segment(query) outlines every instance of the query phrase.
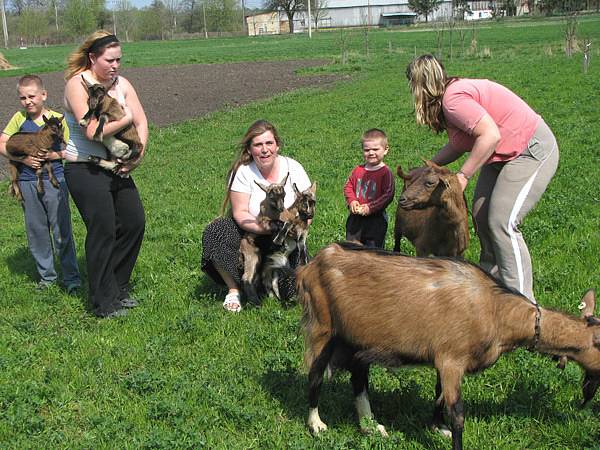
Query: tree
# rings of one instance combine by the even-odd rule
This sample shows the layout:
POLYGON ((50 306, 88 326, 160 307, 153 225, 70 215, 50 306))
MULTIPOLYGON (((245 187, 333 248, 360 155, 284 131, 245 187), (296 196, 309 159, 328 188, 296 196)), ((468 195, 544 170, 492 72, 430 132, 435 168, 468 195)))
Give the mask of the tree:
POLYGON ((411 10, 418 14, 426 16, 425 17, 426 24, 428 21, 428 16, 439 8, 442 0, 408 0, 408 5, 411 10))
POLYGON ((65 10, 64 22, 67 33, 72 37, 77 38, 81 38, 91 33, 96 27, 96 18, 91 9, 91 2, 87 0, 67 0, 65 10))
POLYGON ((41 37, 45 35, 47 31, 47 22, 44 11, 41 11, 28 8, 23 10, 18 23, 18 34, 29 44, 36 43, 34 44, 39 44, 41 40, 41 37))
POLYGON ((318 29, 319 25, 319 21, 325 17, 327 13, 327 0, 310 0, 311 12, 312 18, 314 21, 315 29, 318 29))
POLYGON ((304 0, 266 0, 265 4, 265 8, 270 11, 276 11, 283 10, 286 14, 288 18, 289 24, 289 32, 292 33, 294 32, 294 24, 293 20, 296 13, 300 11, 305 9, 304 0))
POLYGON ((125 35, 125 39, 128 43, 130 40, 130 36, 135 27, 136 22, 136 18, 135 9, 130 1, 131 0, 117 0, 115 7, 117 14, 115 14, 117 33, 125 35))

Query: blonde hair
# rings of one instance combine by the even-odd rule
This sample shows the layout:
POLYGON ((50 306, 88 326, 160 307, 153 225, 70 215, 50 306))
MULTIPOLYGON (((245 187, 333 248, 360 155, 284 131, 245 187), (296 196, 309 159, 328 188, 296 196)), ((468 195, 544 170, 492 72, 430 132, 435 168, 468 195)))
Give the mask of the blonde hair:
POLYGON ((65 71, 65 80, 68 80, 74 76, 79 74, 90 68, 91 62, 89 58, 89 54, 102 55, 106 48, 121 46, 119 42, 113 42, 99 48, 97 51, 91 52, 90 51, 95 42, 104 37, 112 35, 113 34, 105 30, 97 30, 86 38, 86 40, 73 52, 68 56, 67 63, 67 68, 65 71))
POLYGON ((278 147, 281 147, 281 141, 276 129, 273 124, 265 120, 260 119, 254 122, 247 130, 239 144, 239 150, 237 158, 233 162, 227 175, 226 194, 221 209, 221 215, 224 215, 230 202, 230 189, 237 171, 241 165, 249 165, 253 160, 251 153, 251 147, 253 139, 269 131, 272 133, 278 147))
POLYGON ((18 79, 17 86, 17 90, 22 87, 28 86, 35 85, 39 91, 45 91, 44 83, 40 77, 36 75, 25 75, 18 79))
POLYGON ((406 74, 413 96, 417 123, 428 126, 438 134, 446 129, 446 124, 442 108, 442 100, 447 86, 457 78, 448 78, 443 64, 432 55, 427 54, 415 58, 408 66, 406 70, 406 74))
POLYGON ((386 133, 382 130, 377 128, 373 128, 364 132, 361 139, 363 143, 368 140, 374 140, 379 139, 384 147, 388 147, 388 139, 386 133))

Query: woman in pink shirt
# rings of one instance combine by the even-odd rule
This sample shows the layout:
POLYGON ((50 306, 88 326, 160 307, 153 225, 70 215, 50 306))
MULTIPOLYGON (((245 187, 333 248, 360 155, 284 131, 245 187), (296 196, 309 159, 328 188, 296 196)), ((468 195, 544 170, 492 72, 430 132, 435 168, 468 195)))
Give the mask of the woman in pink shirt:
POLYGON ((442 64, 432 55, 424 55, 412 60, 407 69, 407 75, 414 98, 417 122, 428 126, 437 133, 447 130, 448 142, 432 159, 436 164, 445 165, 454 161, 466 152, 469 153, 457 175, 464 191, 472 176, 479 171, 473 202, 473 214, 481 245, 480 266, 512 288, 516 289, 534 302, 531 259, 526 244, 518 227, 523 219, 539 200, 557 169, 559 157, 557 142, 552 132, 540 116, 519 97, 504 86, 485 79, 465 79, 448 77, 442 64))

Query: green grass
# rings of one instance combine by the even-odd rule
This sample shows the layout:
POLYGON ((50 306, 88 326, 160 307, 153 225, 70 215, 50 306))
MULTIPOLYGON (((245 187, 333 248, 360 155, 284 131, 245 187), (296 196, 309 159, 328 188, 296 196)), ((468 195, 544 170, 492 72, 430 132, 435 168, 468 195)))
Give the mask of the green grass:
MULTIPOLYGON (((432 32, 373 32, 371 61, 360 55, 362 34, 354 34, 353 77, 328 91, 304 90, 162 129, 152 129, 148 156, 135 176, 147 212, 147 232, 134 276, 136 294, 143 304, 124 319, 100 321, 86 313, 83 298, 73 298, 56 288, 42 294, 35 291, 35 268, 29 256, 20 206, 6 195, 0 196, 0 361, 0 448, 270 448, 450 449, 450 443, 425 428, 433 405, 434 371, 424 368, 389 371, 374 367, 370 380, 373 411, 392 435, 388 440, 358 433, 348 376, 341 373, 324 385, 320 410, 330 430, 313 439, 306 430, 306 374, 302 366, 302 340, 299 330, 300 307, 267 299, 262 308, 247 308, 239 315, 230 315, 220 308, 224 292, 210 283, 199 269, 202 229, 218 214, 227 170, 238 141, 249 124, 259 117, 274 121, 284 139, 283 153, 301 161, 312 179, 318 180, 318 210, 308 243, 312 252, 343 237, 346 212, 341 191, 348 172, 362 159, 358 139, 364 130, 377 125, 390 135, 389 165, 415 166, 443 143, 443 138, 416 126, 403 70, 415 51, 435 51, 432 32), (405 43, 388 52, 387 39, 405 43)), ((569 60, 561 54, 562 28, 554 23, 535 23, 522 26, 501 24, 479 32, 479 45, 491 47, 492 58, 469 57, 446 60, 449 73, 495 79, 516 91, 543 116, 557 135, 561 151, 560 167, 546 194, 522 226, 534 260, 536 296, 542 305, 575 312, 583 291, 598 286, 600 238, 599 73, 595 58, 588 75, 581 74, 581 54, 569 60), (543 52, 544 44, 554 48, 551 56, 543 52)), ((598 448, 600 401, 581 411, 580 369, 572 363, 561 373, 550 359, 518 349, 480 375, 466 378, 463 387, 466 412, 465 447, 475 449, 598 448)), ((247 40, 193 41, 182 54, 213 54, 234 60, 240 47, 266 46, 252 58, 273 56, 264 49, 286 48, 279 57, 307 57, 309 44, 300 37, 247 40)), ((84 227, 75 209, 73 219, 80 264, 83 269, 84 227)), ((319 56, 336 56, 335 35, 314 35, 324 50, 319 56)), ((162 53, 153 43, 125 50, 129 59, 138 53, 162 53)), ((598 21, 581 24, 595 43, 600 38, 598 21)), ((475 237, 466 257, 476 262, 479 248, 475 237)), ((139 66, 152 60, 140 57, 139 66)))

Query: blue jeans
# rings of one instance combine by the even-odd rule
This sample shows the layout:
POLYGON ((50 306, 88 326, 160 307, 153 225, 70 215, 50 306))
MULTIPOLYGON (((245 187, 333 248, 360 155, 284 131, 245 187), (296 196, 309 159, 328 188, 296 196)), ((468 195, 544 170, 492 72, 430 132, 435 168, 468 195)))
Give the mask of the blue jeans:
POLYGON ((57 281, 57 274, 54 264, 54 250, 58 254, 62 271, 63 281, 66 286, 81 284, 72 232, 68 190, 64 177, 58 176, 60 186, 57 190, 48 180, 44 180, 44 194, 38 194, 36 187, 37 181, 18 181, 23 197, 23 207, 26 229, 30 251, 35 261, 37 269, 42 281, 50 283, 57 281))

